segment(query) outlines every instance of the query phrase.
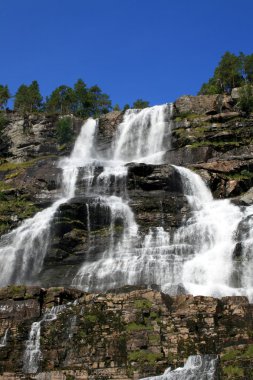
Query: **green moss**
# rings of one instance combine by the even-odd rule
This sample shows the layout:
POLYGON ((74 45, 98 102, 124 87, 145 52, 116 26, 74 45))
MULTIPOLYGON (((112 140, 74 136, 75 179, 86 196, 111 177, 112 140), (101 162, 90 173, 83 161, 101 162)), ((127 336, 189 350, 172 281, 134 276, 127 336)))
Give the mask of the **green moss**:
POLYGON ((243 358, 253 358, 253 344, 252 344, 248 346, 246 350, 241 356, 243 358))
POLYGON ((131 361, 135 361, 140 363, 144 363, 146 362, 152 365, 154 365, 158 360, 162 359, 163 356, 162 353, 154 353, 143 350, 136 350, 138 351, 133 351, 128 353, 128 360, 131 361))
POLYGON ((2 162, 0 165, 0 172, 6 171, 21 170, 30 167, 37 162, 44 159, 56 157, 56 155, 48 155, 46 156, 42 156, 35 158, 35 159, 24 162, 2 162))
POLYGON ((149 334, 148 338, 150 343, 152 344, 157 343, 161 342, 160 341, 160 336, 159 334, 155 335, 153 334, 149 334))
POLYGON ((89 314, 85 316, 85 320, 89 322, 96 323, 98 319, 98 316, 93 314, 93 315, 91 314, 89 314))
POLYGON ((228 351, 221 357, 221 361, 228 361, 233 360, 238 357, 239 351, 237 350, 230 350, 228 351))
POLYGON ((4 193, 0 197, 0 233, 6 233, 13 224, 12 217, 17 214, 18 220, 22 220, 30 217, 34 215, 39 209, 31 202, 21 197, 9 200, 7 200, 4 193))
POLYGON ((130 323, 126 326, 126 330, 129 332, 135 331, 148 330, 153 330, 152 326, 150 325, 138 324, 134 322, 131 323, 130 323))
POLYGON ((66 380, 75 380, 76 378, 76 377, 70 374, 66 374, 66 380))
POLYGON ((138 309, 145 309, 149 308, 148 309, 152 307, 152 302, 146 299, 139 299, 134 301, 134 306, 138 309))
POLYGON ((241 172, 235 173, 222 174, 222 177, 226 178, 224 179, 235 180, 239 180, 237 181, 251 179, 253 178, 253 173, 246 170, 242 170, 241 172))
POLYGON ((229 379, 235 379, 235 377, 241 377, 245 374, 244 373, 243 369, 236 366, 235 366, 230 365, 224 368, 223 367, 223 372, 227 377, 229 379))
POLYGON ((24 295, 26 290, 26 287, 22 285, 12 285, 8 286, 8 292, 10 296, 10 297, 14 298, 21 297, 21 299, 24 295))
POLYGON ((176 116, 174 120, 177 122, 179 122, 185 119, 189 120, 193 120, 200 117, 204 116, 204 115, 188 112, 184 112, 180 113, 180 114, 176 116))

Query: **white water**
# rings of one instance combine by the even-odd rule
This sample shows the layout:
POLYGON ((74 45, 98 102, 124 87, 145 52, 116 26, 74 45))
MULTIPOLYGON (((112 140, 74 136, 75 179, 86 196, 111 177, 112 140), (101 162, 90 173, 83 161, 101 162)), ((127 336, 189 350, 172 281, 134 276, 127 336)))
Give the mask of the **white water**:
POLYGON ((58 207, 76 195, 77 180, 80 192, 80 180, 84 185, 82 191, 86 196, 87 232, 92 246, 92 223, 91 210, 97 207, 102 217, 109 217, 110 227, 105 234, 105 249, 95 256, 88 254, 84 256, 85 261, 73 280, 73 284, 87 291, 100 291, 125 285, 152 284, 160 285, 165 292, 174 293, 183 285, 187 291, 193 294, 220 296, 227 295, 246 295, 253 300, 253 260, 252 255, 253 231, 253 205, 245 210, 233 205, 227 200, 214 200, 210 191, 199 176, 185 168, 177 168, 182 180, 184 191, 192 210, 192 214, 174 234, 170 234, 164 228, 164 213, 161 206, 161 225, 151 229, 145 236, 141 235, 130 206, 126 187, 127 163, 134 161, 152 164, 162 163, 164 154, 170 147, 172 105, 163 105, 140 110, 128 110, 118 128, 111 148, 102 156, 97 153, 94 139, 96 134, 96 121, 91 119, 83 126, 70 157, 59 160, 59 167, 63 170, 62 181, 62 191, 52 206, 38 213, 34 217, 23 222, 19 228, 2 237, 0 247, 0 267, 1 273, 0 286, 12 283, 34 283, 37 275, 42 269, 44 259, 50 243, 50 225, 58 207), (237 240, 238 226, 243 226, 240 240, 242 255, 241 259, 235 262, 233 255, 237 240), (100 167, 104 168, 98 176, 94 171, 100 167))
POLYGON ((185 168, 177 167, 177 169, 180 173, 185 193, 192 208, 192 216, 177 232, 174 238, 174 242, 178 244, 191 244, 194 248, 194 253, 184 264, 182 270, 182 281, 188 292, 194 295, 210 295, 220 297, 224 295, 248 295, 251 300, 253 291, 252 285, 246 279, 244 283, 245 288, 233 283, 233 274, 235 269, 233 257, 233 252, 236 244, 235 235, 239 224, 245 216, 245 212, 241 211, 240 208, 234 205, 228 200, 214 200, 210 191, 198 175, 185 168))
POLYGON ((93 141, 96 124, 96 120, 90 119, 85 124, 76 142, 75 147, 70 157, 64 159, 59 162, 59 166, 62 170, 62 191, 57 200, 49 207, 38 213, 32 218, 25 220, 18 228, 3 236, 0 241, 0 286, 4 286, 11 283, 25 283, 34 282, 37 274, 41 271, 46 253, 50 242, 50 225, 53 218, 60 205, 66 202, 75 195, 75 184, 77 179, 78 167, 83 165, 83 161, 90 157, 93 146, 93 141))
MULTIPOLYGON (((147 235, 142 238, 138 233, 138 227, 128 203, 125 180, 127 173, 125 163, 133 161, 152 163, 162 162, 163 154, 166 146, 165 141, 171 132, 171 124, 166 113, 172 114, 167 106, 158 106, 140 111, 136 110, 130 110, 126 113, 123 121, 117 131, 111 152, 104 159, 93 153, 93 166, 98 162, 103 165, 103 172, 98 176, 96 185, 88 188, 91 194, 93 190, 98 194, 97 203, 106 205, 110 212, 111 223, 110 230, 110 241, 107 247, 98 259, 90 258, 81 267, 73 281, 73 285, 88 291, 101 291, 126 285, 150 284, 156 284, 161 286, 164 292, 174 294, 179 290, 185 288, 188 293, 217 296, 230 295, 247 295, 252 299, 253 269, 253 265, 246 265, 240 269, 241 281, 240 287, 234 280, 236 270, 233 258, 233 252, 236 244, 235 236, 239 223, 249 215, 227 200, 214 200, 210 191, 198 175, 185 168, 177 168, 182 180, 184 192, 192 209, 192 216, 172 235, 164 230, 162 217, 161 225, 151 229, 147 235), (117 233, 119 219, 122 230, 120 238, 117 233), (111 192, 116 195, 107 195, 111 192)), ((244 262, 253 264, 247 251, 251 250, 251 245, 253 238, 250 233, 244 240, 244 262)), ((253 221, 249 217, 245 222, 249 226, 253 221)))
MULTIPOLYGON (((160 163, 162 160, 163 153, 165 153, 165 137, 169 135, 170 131, 170 123, 166 119, 166 114, 168 105, 161 106, 156 106, 140 110, 127 110, 125 114, 124 119, 117 131, 114 146, 113 158, 115 161, 132 162, 160 163)), ((169 112, 170 116, 172 113, 172 105, 171 103, 169 112)), ((166 149, 170 148, 167 144, 166 149)))
POLYGON ((138 229, 133 213, 128 204, 126 185, 127 168, 125 164, 133 161, 154 163, 161 163, 166 150, 165 139, 171 132, 169 118, 172 112, 172 105, 162 105, 140 110, 127 110, 123 121, 119 126, 113 144, 112 150, 107 155, 107 160, 93 155, 94 163, 98 162, 103 165, 103 172, 98 176, 95 190, 98 195, 97 202, 106 206, 110 211, 110 240, 109 245, 98 260, 86 261, 73 280, 72 284, 86 291, 105 290, 130 284, 150 283, 151 278, 160 283, 159 262, 157 267, 154 263, 154 257, 146 255, 147 247, 139 242, 138 229), (116 192, 120 192, 120 196, 115 196, 116 192), (110 191, 115 195, 108 195, 110 191), (119 237, 120 228, 122 232, 119 237))
POLYGON ((9 329, 8 327, 5 331, 4 335, 3 336, 0 340, 0 348, 3 347, 5 347, 7 344, 7 339, 9 331, 9 329))
POLYGON ((55 306, 50 309, 46 310, 41 320, 32 324, 28 339, 26 342, 26 346, 23 358, 23 369, 24 373, 32 374, 37 372, 39 368, 40 362, 42 359, 42 355, 40 347, 40 343, 41 327, 42 323, 50 322, 57 319, 57 315, 66 308, 63 304, 59 306, 55 306))
POLYGON ((145 378, 141 379, 143 380, 217 380, 217 371, 218 359, 219 358, 207 355, 200 356, 199 354, 195 356, 190 356, 187 360, 184 366, 176 369, 172 371, 170 368, 165 371, 163 375, 145 378))

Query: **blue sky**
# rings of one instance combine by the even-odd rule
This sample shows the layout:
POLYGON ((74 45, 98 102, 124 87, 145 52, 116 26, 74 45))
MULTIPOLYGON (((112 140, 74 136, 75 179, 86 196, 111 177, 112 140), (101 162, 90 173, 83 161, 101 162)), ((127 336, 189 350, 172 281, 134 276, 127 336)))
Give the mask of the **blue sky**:
POLYGON ((97 84, 111 97, 113 104, 118 103, 122 106, 139 98, 149 100, 151 104, 160 104, 171 101, 184 94, 196 94, 202 83, 210 77, 222 54, 227 50, 237 54, 241 51, 247 54, 253 53, 253 0, 91 0, 0 0, 0 31, 1 39, 0 84, 8 84, 13 95, 21 83, 29 84, 34 79, 38 80, 43 95, 49 95, 53 89, 62 84, 72 86, 78 78, 82 78, 89 86, 97 84))

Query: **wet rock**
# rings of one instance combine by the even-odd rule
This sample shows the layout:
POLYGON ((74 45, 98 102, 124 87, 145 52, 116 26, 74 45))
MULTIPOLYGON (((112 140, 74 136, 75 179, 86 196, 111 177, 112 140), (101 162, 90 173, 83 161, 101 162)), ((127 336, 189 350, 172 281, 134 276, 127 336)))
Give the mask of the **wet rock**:
MULTIPOLYGON (((40 345, 42 359, 39 363, 39 374, 29 375, 34 378, 65 379, 75 375, 84 379, 109 377, 115 380, 132 379, 145 377, 163 373, 166 368, 181 366, 190 354, 222 355, 221 370, 232 364, 226 357, 226 352, 233 351, 233 360, 242 373, 251 348, 252 308, 245 297, 225 297, 220 300, 211 297, 183 295, 169 296, 150 289, 127 289, 120 292, 95 295, 64 288, 52 288, 39 291, 42 296, 34 294, 33 305, 24 300, 2 299, 0 310, 0 336, 9 328, 8 340, 5 347, 1 347, 0 362, 2 373, 0 379, 20 379, 29 376, 23 373, 23 354, 32 322, 42 320, 38 313, 40 305, 42 312, 50 305, 65 304, 65 308, 58 314, 54 320, 42 323, 40 345), (11 313, 15 310, 20 310, 17 319, 11 313), (30 312, 26 313, 28 305, 32 306, 30 312)), ((24 291, 29 294, 29 287, 24 291)), ((7 291, 2 289, 1 295, 7 291)))

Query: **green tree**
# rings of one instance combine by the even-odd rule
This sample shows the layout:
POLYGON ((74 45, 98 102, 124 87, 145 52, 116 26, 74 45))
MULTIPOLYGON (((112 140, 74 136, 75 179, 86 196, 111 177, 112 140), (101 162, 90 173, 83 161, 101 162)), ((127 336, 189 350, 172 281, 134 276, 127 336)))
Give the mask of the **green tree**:
POLYGON ((46 106, 46 110, 50 112, 54 112, 62 114, 66 114, 74 112, 75 109, 76 99, 75 93, 71 87, 65 85, 61 85, 55 89, 47 100, 46 106))
POLYGON ((241 111, 247 116, 252 112, 253 112, 253 92, 252 85, 248 83, 246 85, 240 88, 239 93, 239 97, 238 106, 241 111))
POLYGON ((90 116, 97 117, 101 115, 102 114, 108 113, 111 109, 111 101, 108 94, 102 93, 102 91, 99 86, 95 85, 91 87, 90 87, 87 94, 87 107, 88 115, 90 116))
POLYGON ((87 86, 83 80, 82 79, 78 79, 76 83, 74 85, 74 92, 75 98, 74 111, 77 116, 86 117, 84 116, 89 116, 88 113, 88 106, 89 108, 88 99, 88 90, 87 86))
POLYGON ((221 88, 222 92, 230 93, 234 87, 239 87, 242 83, 242 79, 243 79, 240 72, 241 64, 239 57, 229 52, 225 52, 220 61, 218 66, 215 70, 214 74, 214 78, 217 82, 221 88))
POLYGON ((70 117, 65 117, 59 119, 56 125, 57 140, 59 144, 64 144, 72 141, 73 139, 72 121, 70 117))
POLYGON ((33 81, 30 86, 28 86, 23 84, 19 87, 15 96, 14 109, 15 110, 22 113, 30 113, 39 110, 41 106, 42 102, 42 97, 40 93, 39 86, 37 81, 33 81))
POLYGON ((142 99, 137 99, 133 104, 133 108, 138 109, 143 109, 149 107, 149 102, 142 99))
POLYGON ((245 74, 247 82, 252 83, 253 83, 253 54, 249 55, 246 55, 245 58, 245 64, 244 62, 245 68, 245 74))
POLYGON ((214 78, 210 78, 208 82, 203 84, 198 94, 199 95, 209 95, 218 94, 222 92, 221 88, 219 84, 219 81, 214 78))
POLYGON ((5 107, 6 108, 7 103, 11 96, 10 97, 10 93, 7 85, 3 86, 5 85, 0 85, 0 108, 2 111, 5 107))
POLYGON ((124 108, 123 106, 123 111, 125 111, 129 109, 130 109, 130 105, 129 104, 125 104, 124 108))
POLYGON ((120 111, 120 108, 119 104, 115 104, 113 108, 113 111, 120 111))

